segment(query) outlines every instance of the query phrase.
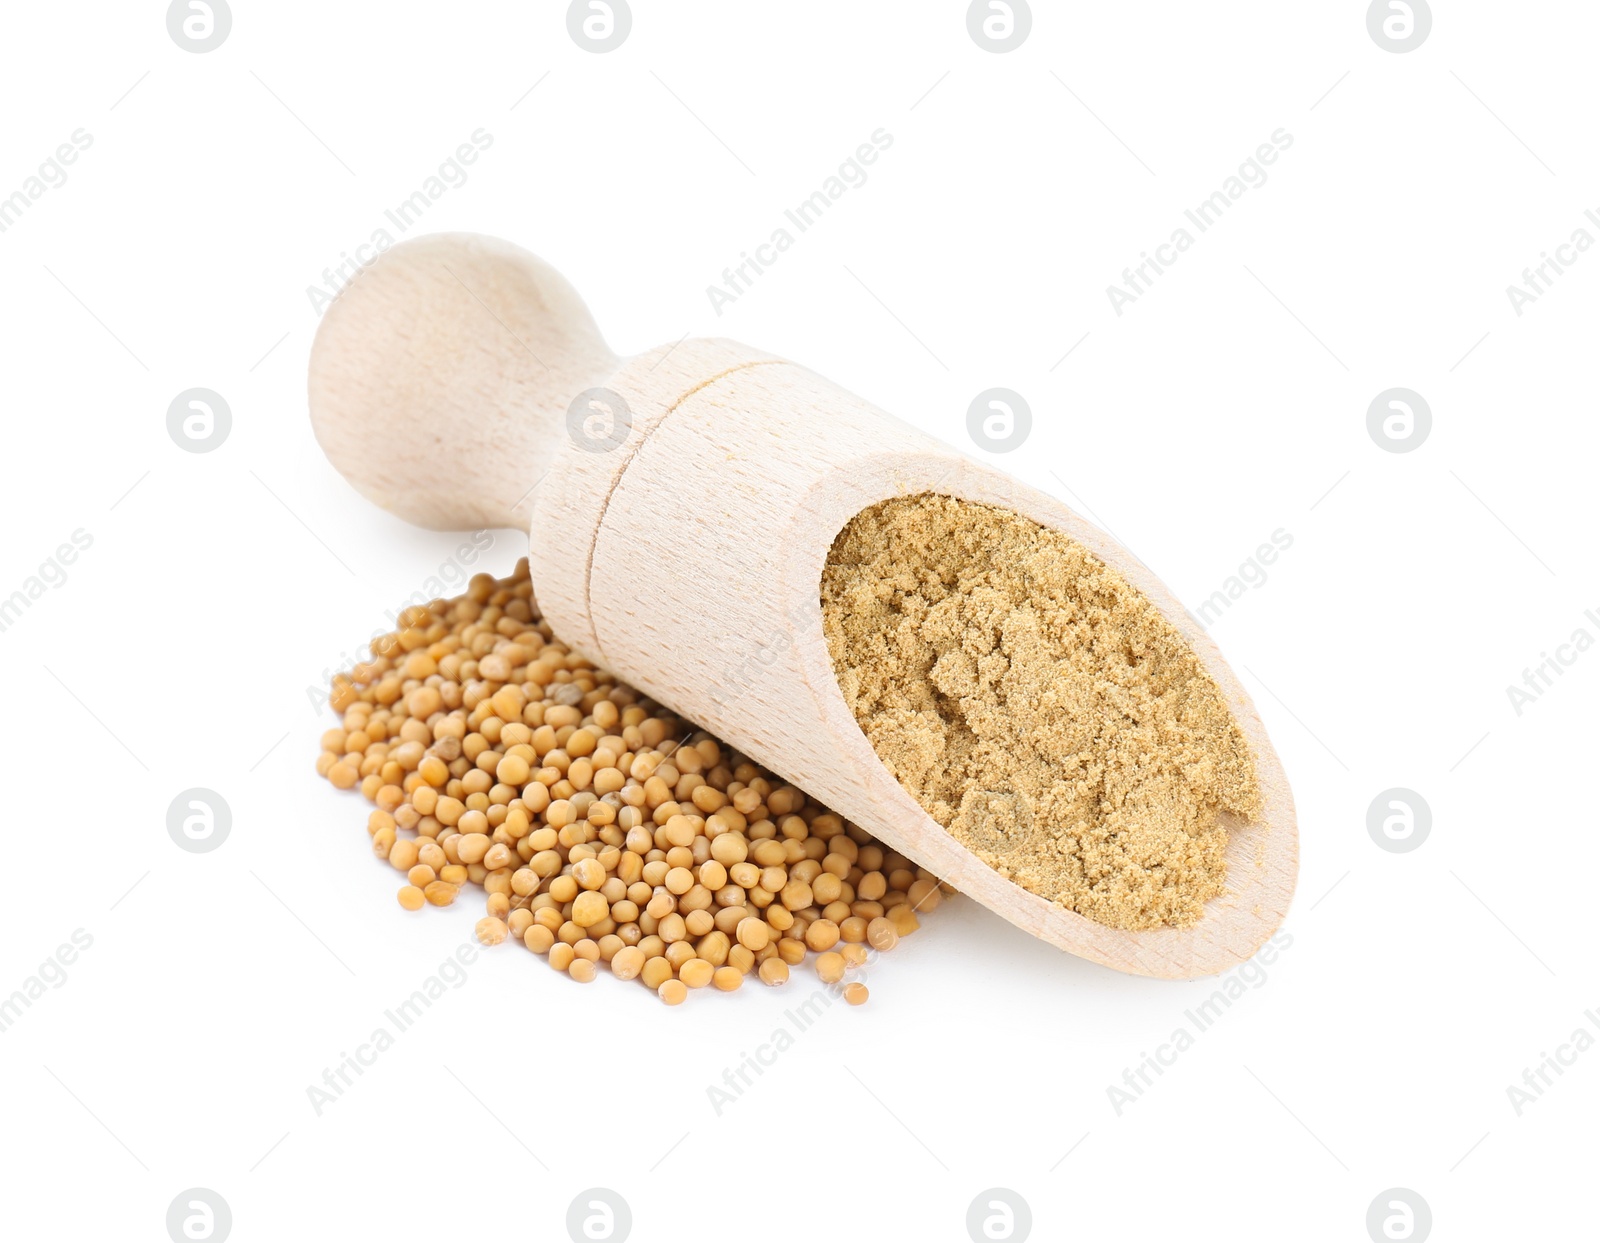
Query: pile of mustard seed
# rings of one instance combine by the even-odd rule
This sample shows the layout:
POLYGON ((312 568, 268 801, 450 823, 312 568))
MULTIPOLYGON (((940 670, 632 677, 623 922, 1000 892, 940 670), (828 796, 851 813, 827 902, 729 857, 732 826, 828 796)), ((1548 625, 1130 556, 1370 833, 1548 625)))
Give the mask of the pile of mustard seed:
POLYGON ((834 541, 822 579, 823 627, 843 696, 883 763, 934 819, 991 867, 1031 892, 1110 927, 1129 930, 1193 925, 1226 884, 1224 811, 1248 820, 1260 812, 1255 759, 1220 690, 1181 633, 1132 585, 1073 539, 1006 510, 926 492, 883 502, 858 513, 834 541))
POLYGON ((814 951, 817 976, 855 1006, 868 1000, 859 975, 871 952, 892 949, 950 889, 924 870, 767 771, 628 687, 560 643, 536 612, 525 559, 505 581, 478 574, 460 597, 405 609, 394 631, 371 642, 372 659, 333 679, 330 702, 343 724, 324 733, 317 771, 340 789, 357 788, 374 806, 367 823, 373 851, 405 877, 397 898, 404 910, 451 906, 469 883, 486 891, 486 911, 475 932, 486 946, 514 937, 576 981, 590 982, 604 965, 621 980, 640 979, 670 1006, 682 1003, 691 989, 737 990, 749 974, 777 986, 814 951))

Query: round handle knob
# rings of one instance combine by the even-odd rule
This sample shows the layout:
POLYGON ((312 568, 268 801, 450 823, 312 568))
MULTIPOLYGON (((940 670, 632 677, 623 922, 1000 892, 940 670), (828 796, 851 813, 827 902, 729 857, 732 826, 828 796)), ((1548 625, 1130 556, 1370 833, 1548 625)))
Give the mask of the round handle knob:
POLYGON ((315 436, 337 469, 367 498, 419 525, 437 529, 529 526, 530 489, 553 465, 564 444, 567 407, 578 394, 603 382, 618 366, 581 297, 561 275, 534 255, 503 240, 470 234, 435 234, 400 243, 355 277, 326 311, 310 354, 309 401, 315 436))

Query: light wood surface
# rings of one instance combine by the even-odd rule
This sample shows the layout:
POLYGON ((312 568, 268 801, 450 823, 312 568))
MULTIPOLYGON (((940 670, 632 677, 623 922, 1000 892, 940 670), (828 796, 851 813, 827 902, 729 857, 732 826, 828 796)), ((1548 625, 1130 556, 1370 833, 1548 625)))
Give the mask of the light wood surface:
MULTIPOLYGON (((539 606, 563 640, 692 721, 704 726, 1026 931, 1067 951, 1125 972, 1176 979, 1214 974, 1249 958, 1283 921, 1296 884, 1298 845, 1292 794, 1256 709, 1215 644, 1167 588, 1125 548, 1055 499, 924 434, 800 366, 726 340, 691 340, 621 361, 611 354, 572 286, 534 256, 496 239, 442 233, 401 244, 360 275, 328 310, 311 353, 310 404, 316 435, 333 462, 365 496, 416 523, 441 529, 507 525, 532 531, 530 568, 539 606), (820 626, 819 580, 832 539, 858 511, 881 500, 926 490, 1005 507, 1077 539, 1143 591, 1185 636, 1222 689, 1256 755, 1264 810, 1255 823, 1229 822, 1228 890, 1193 928, 1119 932, 1062 909, 1002 878, 959 845, 882 767, 842 698, 820 626), (603 389, 626 405, 626 434, 611 445, 569 433, 569 405, 586 390, 603 389)), ((602 429, 619 404, 605 396, 578 412, 602 429)))

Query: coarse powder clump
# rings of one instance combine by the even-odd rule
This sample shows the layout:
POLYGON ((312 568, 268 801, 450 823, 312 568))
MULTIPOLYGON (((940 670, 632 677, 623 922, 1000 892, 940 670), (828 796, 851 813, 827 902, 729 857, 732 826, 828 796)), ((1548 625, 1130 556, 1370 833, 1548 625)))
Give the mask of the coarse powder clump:
POLYGON ((1140 592, 1076 541, 1007 510, 929 493, 885 501, 856 514, 832 545, 821 583, 824 632, 844 698, 882 762, 938 823, 992 868, 1026 889, 1104 925, 1127 930, 1193 925, 1225 885, 1223 811, 1250 819, 1261 809, 1255 762, 1219 688, 1183 637, 1140 592))

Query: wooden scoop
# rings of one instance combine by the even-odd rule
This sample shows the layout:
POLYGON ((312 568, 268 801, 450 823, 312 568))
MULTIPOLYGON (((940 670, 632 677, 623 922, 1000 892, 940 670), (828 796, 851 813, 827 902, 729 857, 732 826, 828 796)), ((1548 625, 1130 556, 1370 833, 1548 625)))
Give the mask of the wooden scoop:
POLYGON ((434 235, 399 244, 358 276, 327 311, 310 355, 310 409, 317 438, 336 467, 368 498, 415 523, 435 529, 518 528, 531 531, 530 567, 540 609, 563 641, 691 721, 705 727, 1029 933, 1080 956, 1131 974, 1185 978, 1217 973, 1251 956, 1282 922, 1296 882, 1298 845, 1291 791, 1253 704, 1213 642, 1160 580, 1116 542, 1055 499, 930 437, 802 367, 729 340, 697 338, 621 360, 610 352, 576 291, 540 259, 504 241, 472 235, 434 235), (1074 538, 1135 585, 1187 639, 1224 694, 1256 756, 1264 805, 1256 823, 1228 820, 1228 891, 1188 930, 1117 931, 1060 908, 1003 878, 956 842, 883 767, 843 699, 822 633, 818 586, 832 540, 858 511, 887 498, 929 491, 1006 508, 1074 538))

